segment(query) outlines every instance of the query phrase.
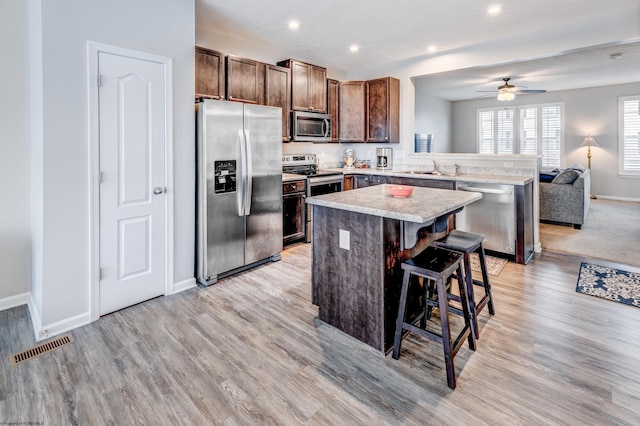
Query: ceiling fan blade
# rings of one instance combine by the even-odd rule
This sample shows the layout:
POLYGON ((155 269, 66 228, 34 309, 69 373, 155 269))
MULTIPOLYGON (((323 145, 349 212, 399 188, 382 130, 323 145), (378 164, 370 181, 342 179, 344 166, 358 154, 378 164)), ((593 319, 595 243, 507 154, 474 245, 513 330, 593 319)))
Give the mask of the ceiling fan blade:
POLYGON ((517 90, 513 93, 519 94, 523 94, 540 93, 546 93, 546 90, 542 89, 526 89, 524 90, 517 90))

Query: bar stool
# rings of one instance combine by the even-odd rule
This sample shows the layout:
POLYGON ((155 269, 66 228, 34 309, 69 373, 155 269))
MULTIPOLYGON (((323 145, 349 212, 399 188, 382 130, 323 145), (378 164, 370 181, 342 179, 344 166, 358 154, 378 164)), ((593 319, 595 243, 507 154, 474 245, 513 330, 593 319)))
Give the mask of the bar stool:
MULTIPOLYGON (((456 383, 454 358, 467 338, 470 349, 475 350, 475 342, 471 329, 472 325, 470 309, 465 284, 462 278, 461 253, 432 246, 429 246, 417 256, 402 262, 401 266, 404 271, 399 308, 396 324, 392 357, 398 359, 401 347, 402 334, 404 329, 442 344, 443 346, 448 386, 455 390, 456 383), (410 322, 405 322, 407 298, 411 276, 421 276, 430 282, 435 281, 438 298, 437 302, 425 296, 425 310, 410 322), (446 281, 452 276, 456 271, 462 309, 456 311, 448 305, 453 296, 446 291, 446 281), (427 306, 439 308, 440 313, 441 335, 426 329, 427 306), (456 337, 452 339, 448 315, 449 311, 460 312, 464 318, 465 325, 456 337), (420 319, 420 326, 415 325, 420 319)), ((425 284, 425 290, 429 291, 430 285, 425 284)))
POLYGON ((434 246, 454 251, 459 252, 463 255, 464 272, 464 277, 469 298, 469 306, 472 317, 473 330, 474 338, 479 339, 479 332, 477 316, 487 304, 490 315, 495 315, 494 307, 490 284, 486 267, 485 253, 482 243, 484 239, 484 235, 457 230, 452 230, 448 235, 432 242, 434 246), (478 252, 482 276, 482 281, 473 279, 471 267, 470 256, 474 252, 478 252), (476 305, 475 299, 473 285, 482 286, 484 289, 484 295, 476 305))

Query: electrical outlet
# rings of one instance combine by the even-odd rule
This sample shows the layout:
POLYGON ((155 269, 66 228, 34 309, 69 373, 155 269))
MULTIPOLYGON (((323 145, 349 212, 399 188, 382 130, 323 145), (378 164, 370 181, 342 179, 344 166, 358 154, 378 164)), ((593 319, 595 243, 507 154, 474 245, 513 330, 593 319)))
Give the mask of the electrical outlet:
POLYGON ((503 165, 504 168, 513 168, 513 163, 511 162, 504 162, 503 165))
POLYGON ((345 230, 340 229, 339 232, 339 247, 346 250, 350 250, 350 232, 345 230))

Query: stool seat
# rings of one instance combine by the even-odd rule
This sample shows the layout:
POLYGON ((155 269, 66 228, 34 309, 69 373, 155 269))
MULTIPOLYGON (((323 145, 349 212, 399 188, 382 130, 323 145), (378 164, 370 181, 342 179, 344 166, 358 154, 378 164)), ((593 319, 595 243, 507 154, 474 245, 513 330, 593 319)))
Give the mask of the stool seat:
POLYGON ((432 242, 434 246, 459 252, 463 254, 464 276, 468 294, 473 326, 473 332, 475 339, 479 338, 479 330, 477 316, 488 304, 489 314, 494 316, 495 312, 489 279, 486 267, 486 262, 484 249, 482 243, 484 240, 484 235, 458 230, 452 230, 448 235, 432 242), (470 259, 470 253, 478 252, 482 278, 482 282, 473 278, 470 259), (483 296, 476 304, 473 285, 484 287, 484 292, 483 296))
POLYGON ((452 250, 470 253, 474 252, 484 239, 484 235, 462 231, 454 229, 449 234, 444 237, 434 241, 434 245, 452 250))
POLYGON ((463 257, 461 253, 433 246, 429 246, 413 258, 403 261, 401 266, 404 271, 392 355, 393 359, 398 359, 401 347, 402 334, 404 330, 418 334, 443 345, 448 386, 454 390, 456 384, 454 358, 466 339, 471 349, 475 351, 475 342, 472 331, 472 321, 469 300, 463 278, 461 262, 463 257), (414 323, 405 321, 408 292, 411 276, 417 276, 430 280, 424 285, 425 293, 430 292, 432 287, 431 283, 434 282, 439 300, 435 301, 428 296, 424 298, 425 310, 418 318, 413 319, 414 323), (440 312, 441 335, 426 329, 427 307, 438 307, 440 312), (449 301, 455 297, 447 292, 445 282, 456 273, 460 294, 459 299, 462 309, 449 306, 449 301), (463 316, 465 325, 456 337, 452 337, 448 316, 450 310, 463 316), (419 326, 415 325, 420 320, 419 326))
POLYGON ((452 250, 443 250, 429 245, 427 248, 417 255, 401 263, 401 268, 405 270, 416 271, 421 271, 423 275, 427 275, 431 278, 446 277, 450 276, 455 270, 460 261, 461 255, 452 250))

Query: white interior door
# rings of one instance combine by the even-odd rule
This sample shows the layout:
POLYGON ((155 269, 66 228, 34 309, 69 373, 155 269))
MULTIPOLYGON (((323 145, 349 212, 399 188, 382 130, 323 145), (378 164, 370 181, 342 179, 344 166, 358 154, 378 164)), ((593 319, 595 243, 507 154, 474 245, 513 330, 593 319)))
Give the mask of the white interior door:
POLYGON ((165 124, 164 67, 160 63, 107 53, 99 52, 98 63, 100 79, 99 96, 99 158, 101 177, 99 203, 99 237, 100 279, 99 312, 103 315, 163 294, 165 290, 165 171, 165 124))

